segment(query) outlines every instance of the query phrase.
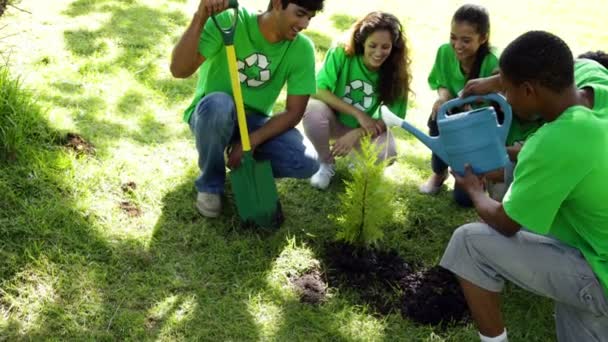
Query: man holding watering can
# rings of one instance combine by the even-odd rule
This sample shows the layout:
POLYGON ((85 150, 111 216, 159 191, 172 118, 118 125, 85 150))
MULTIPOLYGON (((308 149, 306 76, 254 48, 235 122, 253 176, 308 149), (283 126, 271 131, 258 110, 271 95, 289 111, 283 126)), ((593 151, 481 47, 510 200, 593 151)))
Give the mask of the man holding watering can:
MULTIPOLYGON (((470 196, 479 215, 485 223, 475 223, 462 226, 455 231, 439 264, 457 275, 473 317, 479 329, 481 341, 507 342, 507 335, 500 308, 500 294, 507 280, 529 291, 552 299, 555 303, 555 318, 558 341, 606 341, 608 337, 608 197, 606 177, 608 170, 608 118, 601 107, 594 108, 587 89, 577 89, 572 53, 564 41, 549 32, 530 31, 510 43, 500 57, 500 82, 507 100, 518 115, 528 120, 540 115, 545 124, 527 139, 519 154, 513 181, 502 203, 491 199, 484 193, 482 180, 469 170, 462 176, 454 174, 457 182, 470 196), (578 141, 585 145, 570 144, 566 141, 578 141)), ((601 85, 593 86, 594 100, 608 98, 608 89, 601 85)))
POLYGON ((200 175, 195 182, 198 193, 196 205, 200 213, 207 217, 217 217, 221 212, 221 195, 224 191, 225 165, 237 171, 245 155, 251 150, 256 159, 269 161, 274 177, 308 178, 316 172, 319 166, 314 148, 294 127, 300 122, 310 95, 316 92, 314 47, 311 41, 299 32, 305 29, 314 15, 323 8, 323 0, 271 0, 266 11, 258 14, 238 6, 234 0, 202 0, 190 24, 174 48, 171 63, 171 71, 174 77, 187 78, 198 70, 199 76, 194 99, 184 114, 184 119, 189 125, 194 135, 199 156, 200 175), (231 26, 234 30, 230 37, 234 46, 238 68, 238 81, 240 85, 249 135, 248 139, 239 133, 237 122, 237 106, 233 95, 226 45, 226 32, 223 28, 231 26), (284 84, 287 84, 286 110, 272 116, 272 109, 284 84), (239 9, 234 11, 224 11, 230 7, 239 9), (228 156, 225 163, 225 150, 228 156))

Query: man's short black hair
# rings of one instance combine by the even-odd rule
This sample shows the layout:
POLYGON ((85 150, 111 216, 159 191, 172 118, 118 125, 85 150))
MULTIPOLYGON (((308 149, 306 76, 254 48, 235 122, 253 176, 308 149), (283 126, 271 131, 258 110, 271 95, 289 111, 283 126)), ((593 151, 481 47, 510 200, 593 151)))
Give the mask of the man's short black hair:
MULTIPOLYGON (((309 11, 316 12, 321 11, 323 8, 324 3, 323 5, 324 0, 281 0, 282 8, 285 9, 290 4, 288 3, 293 3, 299 6, 304 8, 309 11)), ((269 12, 272 8, 272 0, 270 0, 268 7, 269 12)))
POLYGON ((559 92, 574 84, 574 65, 572 52, 566 43, 560 38, 548 32, 542 31, 530 31, 520 36, 512 42, 506 47, 501 55, 499 62, 501 71, 507 79, 516 84, 520 84, 526 81, 535 82, 555 92, 559 92))
POLYGON ((582 54, 577 57, 579 58, 583 58, 593 60, 599 63, 608 69, 608 55, 606 52, 599 50, 595 51, 589 51, 582 54))

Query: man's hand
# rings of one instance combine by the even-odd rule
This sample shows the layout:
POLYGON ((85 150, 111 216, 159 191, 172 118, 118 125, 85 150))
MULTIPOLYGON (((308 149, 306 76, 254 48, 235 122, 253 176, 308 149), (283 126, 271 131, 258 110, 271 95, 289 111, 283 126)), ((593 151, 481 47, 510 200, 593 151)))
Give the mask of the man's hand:
POLYGON ((484 184, 485 180, 481 177, 474 174, 472 169, 470 165, 466 163, 465 168, 465 172, 464 176, 460 176, 455 171, 450 171, 455 179, 457 185, 463 189, 472 197, 474 196, 472 195, 479 192, 484 193, 484 184))
POLYGON ((201 0, 198 9, 197 14, 204 18, 220 13, 228 8, 228 0, 201 0))
POLYGON ((461 93, 460 97, 464 98, 473 95, 483 95, 491 93, 499 92, 501 89, 501 85, 499 75, 496 75, 488 77, 474 79, 467 81, 461 93))
POLYGON ((231 169, 235 169, 239 167, 243 156, 243 151, 242 146, 240 142, 236 142, 231 145, 229 149, 228 156, 227 166, 231 169))
POLYGON ((347 133, 343 136, 336 140, 332 148, 331 153, 333 157, 343 156, 347 155, 352 149, 362 136, 361 130, 355 129, 347 133))

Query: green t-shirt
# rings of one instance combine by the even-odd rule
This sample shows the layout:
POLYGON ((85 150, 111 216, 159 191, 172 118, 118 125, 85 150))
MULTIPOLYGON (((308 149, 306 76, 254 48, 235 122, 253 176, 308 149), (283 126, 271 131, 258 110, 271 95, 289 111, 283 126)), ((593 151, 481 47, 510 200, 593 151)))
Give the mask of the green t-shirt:
MULTIPOLYGON (((574 65, 574 75, 576 86, 579 88, 595 85, 603 85, 608 87, 608 70, 600 64, 595 61, 587 59, 576 59, 574 65)), ((518 141, 524 141, 540 127, 544 123, 543 121, 527 122, 523 122, 514 116, 509 134, 507 140, 507 147, 518 141)), ((602 99, 602 91, 596 96, 593 111, 598 111, 602 108, 608 108, 608 99, 602 99)))
MULTIPOLYGON (((309 95, 315 93, 315 58, 313 45, 309 38, 299 33, 293 41, 286 40, 275 43, 269 43, 261 33, 258 23, 258 16, 242 7, 239 7, 234 44, 236 50, 237 64, 245 108, 266 115, 271 115, 272 108, 283 86, 287 82, 287 95, 309 95)), ((199 52, 207 59, 199 69, 199 77, 194 98, 191 104, 184 113, 184 121, 188 122, 190 116, 196 105, 205 94, 216 92, 232 93, 226 53, 222 37, 213 20, 209 19, 206 23, 199 44, 199 52)), ((230 10, 217 15, 218 22, 224 27, 229 27, 233 15, 230 10)))
POLYGON ((517 142, 523 143, 531 135, 539 129, 543 125, 544 121, 541 119, 534 121, 524 121, 520 119, 514 114, 513 115, 512 121, 506 141, 506 146, 513 146, 517 142))
MULTIPOLYGON (((463 88, 467 80, 461 69, 460 64, 452 47, 449 42, 439 47, 434 64, 428 79, 428 83, 431 89, 435 90, 439 88, 444 88, 448 89, 453 97, 456 97, 463 88)), ((498 55, 495 49, 491 49, 489 53, 485 57, 482 63, 479 77, 487 77, 492 75, 498 68, 498 55)))
POLYGON ((608 117, 597 113, 583 106, 575 106, 569 108, 554 121, 543 125, 535 134, 530 137, 520 152, 514 175, 514 181, 504 198, 503 205, 508 216, 531 231, 539 234, 550 235, 564 243, 580 250, 603 285, 608 296, 608 195, 606 174, 608 174, 608 117))
POLYGON ((608 86, 599 84, 590 84, 587 86, 592 88, 594 92, 594 102, 593 111, 594 111, 600 114, 604 114, 604 115, 608 114, 608 86))
POLYGON ((589 84, 600 84, 608 86, 608 69, 607 69, 599 63, 593 60, 587 59, 576 59, 574 66, 574 72, 575 82, 578 88, 581 88, 589 84))
MULTIPOLYGON (((323 65, 317 75, 317 88, 327 90, 331 92, 339 98, 366 113, 371 117, 378 120, 380 117, 378 109, 380 105, 378 94, 379 73, 376 71, 371 71, 365 66, 361 55, 347 56, 342 46, 338 46, 329 50, 326 55, 323 65)), ((393 112, 404 119, 407 109, 407 99, 403 98, 387 105, 393 112)), ((337 115, 340 122, 346 126, 353 128, 359 127, 358 121, 352 116, 348 114, 339 112, 337 115)))

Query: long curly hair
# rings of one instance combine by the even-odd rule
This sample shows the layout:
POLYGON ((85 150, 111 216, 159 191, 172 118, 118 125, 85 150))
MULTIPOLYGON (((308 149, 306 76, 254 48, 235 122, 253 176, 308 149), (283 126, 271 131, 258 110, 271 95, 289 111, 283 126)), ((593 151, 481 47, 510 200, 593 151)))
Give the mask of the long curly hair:
POLYGON ((379 84, 378 88, 380 101, 390 104, 401 98, 407 99, 411 89, 411 60, 408 52, 407 41, 400 21, 393 15, 388 13, 375 11, 368 14, 353 25, 349 39, 345 45, 345 51, 348 56, 363 55, 365 42, 372 33, 383 30, 389 32, 393 40, 391 53, 380 67, 379 72, 379 84))

